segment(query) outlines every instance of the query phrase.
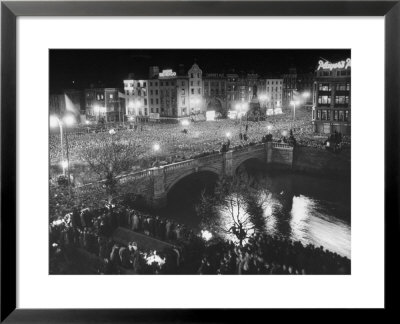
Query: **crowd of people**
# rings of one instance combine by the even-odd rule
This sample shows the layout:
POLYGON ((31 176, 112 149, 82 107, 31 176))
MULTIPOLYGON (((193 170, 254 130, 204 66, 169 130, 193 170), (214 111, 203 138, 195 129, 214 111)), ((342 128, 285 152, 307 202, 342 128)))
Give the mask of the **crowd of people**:
MULTIPOLYGON (((254 121, 223 119, 211 122, 192 120, 188 126, 183 126, 179 124, 153 123, 135 124, 136 128, 131 129, 127 126, 119 129, 120 140, 133 142, 137 150, 137 155, 142 167, 149 167, 157 159, 161 161, 186 159, 209 152, 219 151, 228 138, 232 147, 252 142, 261 142, 263 137, 270 133, 275 141, 283 137, 282 133, 292 131, 298 145, 309 146, 320 148, 324 148, 324 139, 315 136, 309 119, 301 116, 294 120, 288 115, 268 116, 265 121, 254 121), (160 144, 160 150, 157 152, 153 150, 154 143, 160 144)), ((81 150, 85 149, 89 143, 95 145, 96 141, 104 137, 110 136, 109 132, 91 133, 75 131, 69 133, 68 138, 70 161, 79 160, 81 150)), ((59 134, 51 132, 49 141, 50 151, 50 160, 54 163, 58 163, 61 158, 61 151, 59 134)), ((342 137, 344 145, 350 143, 350 137, 342 137)), ((117 125, 110 125, 114 129, 118 130, 117 125)))
POLYGON ((107 274, 267 274, 350 274, 350 260, 337 254, 312 245, 305 246, 301 243, 257 232, 242 246, 223 240, 214 233, 211 240, 202 238, 201 234, 171 220, 149 215, 123 205, 116 207, 110 204, 103 208, 94 210, 86 208, 77 209, 50 223, 50 257, 51 273, 68 273, 62 266, 68 260, 76 258, 79 251, 86 251, 91 258, 95 258, 97 262, 92 263, 92 273, 107 274), (146 249, 135 242, 130 242, 126 245, 116 242, 112 234, 117 227, 123 227, 159 240, 171 243, 173 247, 158 251, 146 249))

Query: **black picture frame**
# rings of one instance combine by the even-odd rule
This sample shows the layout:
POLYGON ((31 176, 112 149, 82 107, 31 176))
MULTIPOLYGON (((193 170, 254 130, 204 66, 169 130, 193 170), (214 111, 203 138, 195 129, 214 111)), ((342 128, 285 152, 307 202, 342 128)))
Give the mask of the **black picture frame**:
POLYGON ((385 188, 385 309, 396 307, 394 300, 389 297, 399 279, 395 267, 388 267, 389 256, 397 258, 397 252, 389 253, 389 248, 398 244, 399 230, 399 157, 400 61, 400 1, 269 1, 126 1, 122 2, 104 1, 99 2, 79 1, 68 2, 56 1, 1 1, 1 8, 1 322, 10 323, 78 323, 99 322, 103 323, 162 322, 234 322, 242 315, 256 310, 214 310, 212 314, 199 310, 152 310, 105 309, 97 310, 79 309, 16 309, 16 278, 16 190, 16 165, 17 161, 16 152, 16 53, 16 19, 20 16, 385 16, 385 188))

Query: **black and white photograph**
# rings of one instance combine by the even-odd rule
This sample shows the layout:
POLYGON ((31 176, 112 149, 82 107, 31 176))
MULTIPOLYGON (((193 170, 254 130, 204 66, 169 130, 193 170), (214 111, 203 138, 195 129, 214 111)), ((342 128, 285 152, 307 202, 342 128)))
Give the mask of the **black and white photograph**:
POLYGON ((351 275, 351 49, 49 49, 49 180, 49 275, 351 275))

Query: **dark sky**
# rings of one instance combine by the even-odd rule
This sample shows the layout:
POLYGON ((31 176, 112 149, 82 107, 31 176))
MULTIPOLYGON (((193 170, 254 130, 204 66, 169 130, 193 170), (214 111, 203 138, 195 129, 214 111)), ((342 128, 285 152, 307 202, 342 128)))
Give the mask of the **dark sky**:
POLYGON ((184 64, 186 71, 196 61, 204 73, 224 73, 233 68, 237 71, 254 72, 263 76, 286 73, 290 67, 296 67, 299 72, 310 72, 314 71, 318 61, 323 58, 333 62, 350 57, 350 50, 266 50, 262 49, 240 50, 233 49, 225 50, 206 49, 194 50, 177 50, 173 49, 163 50, 108 50, 62 50, 57 49, 49 51, 50 77, 50 93, 55 93, 67 88, 73 88, 82 89, 87 88, 92 84, 98 84, 107 87, 123 87, 123 79, 127 77, 128 73, 134 73, 136 78, 146 79, 148 74, 148 67, 154 65, 160 66, 160 70, 170 67, 176 71, 179 64, 184 64))

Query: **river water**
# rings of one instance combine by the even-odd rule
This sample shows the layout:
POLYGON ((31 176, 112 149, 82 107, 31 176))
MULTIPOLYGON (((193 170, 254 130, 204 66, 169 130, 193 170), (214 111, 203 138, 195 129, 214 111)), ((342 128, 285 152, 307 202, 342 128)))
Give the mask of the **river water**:
MULTIPOLYGON (((351 259, 351 249, 350 180, 307 175, 281 171, 277 172, 258 171, 251 176, 263 180, 263 189, 261 194, 266 196, 263 212, 266 225, 265 231, 271 234, 317 246, 321 246, 351 259)), ((213 179, 203 175, 198 178, 189 179, 178 184, 168 197, 168 207, 159 212, 163 215, 194 228, 201 229, 201 220, 196 213, 194 206, 199 199, 199 194, 204 186, 209 186, 213 179)))

